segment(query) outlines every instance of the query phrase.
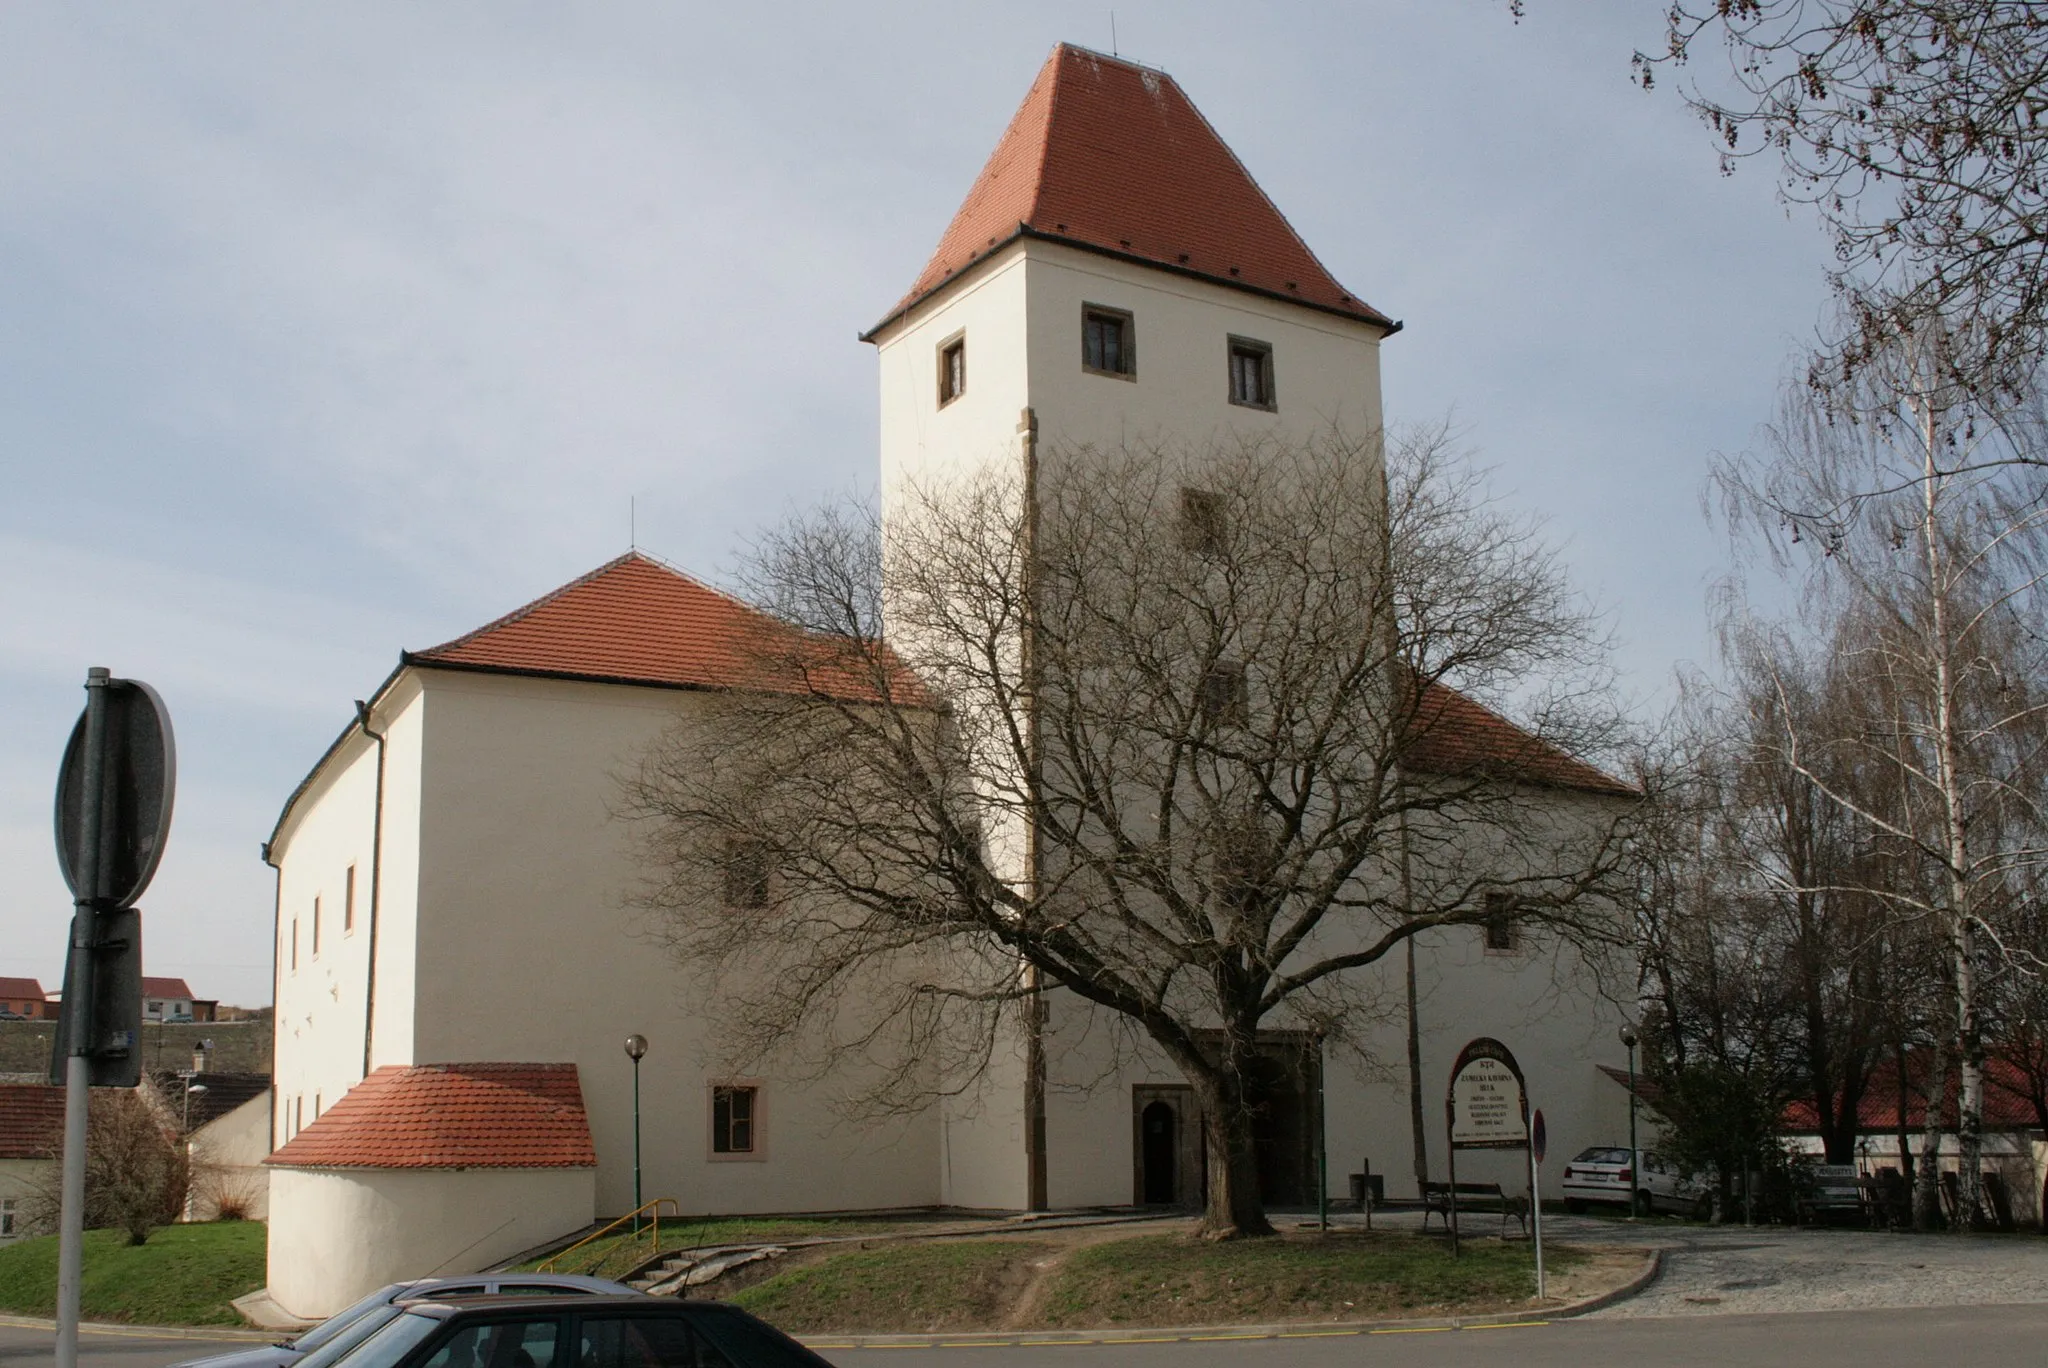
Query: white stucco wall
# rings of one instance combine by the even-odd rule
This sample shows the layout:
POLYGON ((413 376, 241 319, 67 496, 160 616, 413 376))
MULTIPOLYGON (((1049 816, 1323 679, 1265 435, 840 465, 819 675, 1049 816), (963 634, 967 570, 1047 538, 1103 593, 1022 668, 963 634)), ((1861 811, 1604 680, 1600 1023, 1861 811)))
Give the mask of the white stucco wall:
POLYGON ((245 1203, 247 1219, 267 1220, 270 1171, 262 1162, 271 1150, 271 1108, 269 1095, 261 1095, 193 1132, 186 1143, 196 1171, 186 1206, 186 1220, 215 1220, 222 1199, 232 1198, 245 1203))
POLYGON ((273 1169, 268 1257, 269 1291, 275 1301, 293 1315, 309 1319, 327 1316, 383 1285, 403 1279, 476 1271, 590 1221, 593 1210, 593 1171, 586 1169, 297 1169, 273 1169))
POLYGON ((0 1201, 13 1201, 17 1228, 12 1235, 0 1235, 0 1245, 24 1237, 22 1226, 25 1222, 30 1196, 55 1180, 59 1163, 53 1159, 0 1159, 0 1201))

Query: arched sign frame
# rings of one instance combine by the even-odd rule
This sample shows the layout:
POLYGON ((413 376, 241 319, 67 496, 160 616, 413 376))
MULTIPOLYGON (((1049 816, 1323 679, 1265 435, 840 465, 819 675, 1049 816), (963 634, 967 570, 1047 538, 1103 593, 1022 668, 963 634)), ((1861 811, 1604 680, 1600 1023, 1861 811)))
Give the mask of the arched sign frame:
POLYGON ((1526 1080, 1512 1051, 1502 1041, 1489 1037, 1478 1037, 1468 1042, 1455 1059, 1446 1092, 1446 1134, 1449 1165, 1448 1220, 1453 1253, 1459 1252, 1459 1229, 1457 1207, 1456 1153, 1461 1149, 1519 1149, 1528 1152, 1531 1160, 1532 1208, 1536 1202, 1530 1128, 1530 1110, 1526 1080), (1502 1066, 1513 1080, 1516 1094, 1513 1117, 1518 1133, 1480 1125, 1467 1125, 1461 1131, 1459 1111, 1459 1085, 1469 1070, 1495 1074, 1502 1066))

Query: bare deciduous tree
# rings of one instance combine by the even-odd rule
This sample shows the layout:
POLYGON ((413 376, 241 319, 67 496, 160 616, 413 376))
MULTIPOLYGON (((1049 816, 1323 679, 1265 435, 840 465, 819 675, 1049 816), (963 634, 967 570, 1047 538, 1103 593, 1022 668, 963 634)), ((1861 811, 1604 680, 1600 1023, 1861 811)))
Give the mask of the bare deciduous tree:
MULTIPOLYGON (((114 1228, 126 1231, 131 1245, 143 1245, 154 1230, 178 1220, 184 1208, 191 1176, 189 1156, 173 1122, 137 1090, 94 1089, 89 1102, 84 1223, 88 1229, 114 1228)), ((29 1197, 26 1213, 29 1226, 52 1233, 57 1229, 61 1203, 59 1176, 54 1172, 29 1197)))
POLYGON ((1058 451, 1021 470, 903 490, 882 516, 860 507, 833 508, 770 535, 750 570, 750 592, 778 625, 758 640, 759 687, 720 695, 647 757, 624 806, 645 825, 656 872, 646 894, 677 954, 715 993, 734 1057, 803 1053, 819 1070, 861 1060, 867 1106, 918 1106, 963 1087, 1014 1038, 1030 1041, 1046 994, 1066 992, 1171 1060, 1198 1095, 1210 1152, 1205 1230, 1217 1236, 1269 1231, 1258 1192, 1251 1111, 1262 1029, 1279 1025, 1343 1042, 1400 1007, 1374 971, 1418 932, 1451 925, 1515 924, 1567 955, 1601 954, 1627 934, 1608 901, 1634 804, 1632 791, 1570 757, 1613 739, 1598 688, 1604 642, 1529 526, 1498 511, 1438 430, 1399 444, 1386 469, 1376 439, 1186 452, 1146 449, 1058 451), (1449 683, 1516 703, 1525 731, 1448 689, 1449 683))

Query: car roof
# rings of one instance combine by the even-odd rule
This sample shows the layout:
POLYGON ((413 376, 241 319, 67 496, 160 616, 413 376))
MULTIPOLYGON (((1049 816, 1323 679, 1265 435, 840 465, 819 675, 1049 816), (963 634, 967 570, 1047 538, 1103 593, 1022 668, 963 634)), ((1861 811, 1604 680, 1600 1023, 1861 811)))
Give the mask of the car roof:
POLYGON ((550 1296, 491 1295, 406 1299, 403 1303, 406 1312, 445 1319, 463 1312, 499 1314, 539 1309, 558 1311, 573 1306, 581 1315, 612 1308, 629 1309, 645 1314, 693 1315, 706 1310, 732 1311, 728 1303, 699 1300, 687 1301, 638 1293, 606 1293, 572 1299, 550 1296))

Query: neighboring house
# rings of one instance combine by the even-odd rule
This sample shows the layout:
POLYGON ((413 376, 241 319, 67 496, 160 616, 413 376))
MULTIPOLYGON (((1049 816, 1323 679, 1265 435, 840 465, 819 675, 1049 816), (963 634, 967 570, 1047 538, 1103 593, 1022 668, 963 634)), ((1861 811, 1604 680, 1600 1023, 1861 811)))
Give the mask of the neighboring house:
POLYGON ((0 1244, 21 1238, 33 1196, 54 1183, 63 1141, 64 1090, 43 1083, 0 1083, 0 1244))
POLYGON ((216 1014, 217 1000, 197 999, 183 979, 145 976, 142 980, 143 1002, 143 1020, 150 1022, 212 1021, 216 1014))
POLYGON ((247 1219, 267 1219, 270 1172, 263 1164, 270 1151, 271 1079, 267 1074, 213 1072, 201 1068, 188 1071, 153 1070, 149 1076, 163 1113, 181 1128, 192 1164, 192 1178, 183 1219, 198 1221, 218 1219, 225 1208, 247 1219))
POLYGON ((28 1019, 43 1019, 46 1013, 48 999, 38 980, 32 978, 0 977, 0 1016, 28 1019))
MULTIPOLYGON (((1199 1195, 1197 1118, 1181 1076, 1147 1051, 1104 1065, 1089 1010, 1066 998, 1051 1005, 1043 1079, 1005 1057, 974 1097, 856 1128, 834 1106, 849 1081, 726 1076, 712 1065, 715 1025, 683 998, 678 971, 629 897, 646 870, 616 808, 619 778, 668 727, 695 725, 710 691, 760 685, 747 641, 765 622, 743 603, 632 552, 472 633, 401 660, 287 801, 263 853, 277 871, 270 1295, 294 1315, 323 1316, 393 1278, 473 1270, 633 1204, 636 1071, 620 1045, 633 1032, 650 1040, 637 1091, 645 1197, 674 1197, 690 1212, 751 1213, 947 1206, 988 1209, 1096 1206, 1199 1195), (1030 1093, 1045 1097, 1042 1132, 1026 1118, 1030 1093)), ((1065 45, 1056 49, 918 283, 878 327, 883 499, 907 476, 1018 452, 1018 413, 1033 411, 1047 445, 1111 444, 1127 433, 1313 435, 1336 423, 1363 434, 1380 426, 1378 344, 1397 327, 1333 280, 1169 76, 1065 45), (1086 311, 1102 314, 1089 362, 1109 360, 1109 324, 1144 335, 1143 377, 1082 361, 1086 311)), ((1426 1129, 1437 1173, 1444 1159, 1441 1091, 1454 1053, 1473 1035, 1499 1035, 1516 1046, 1558 1153, 1612 1140, 1627 1107, 1596 1066, 1622 1062, 1615 1011, 1588 983, 1561 984, 1550 959, 1475 927, 1427 936, 1418 950, 1426 1129)), ((1271 1098, 1274 1200, 1312 1201, 1316 1108, 1335 1174, 1366 1158, 1379 1173, 1412 1171, 1405 1030, 1396 1023, 1370 1049, 1393 1069, 1315 1058, 1299 1033, 1274 1042, 1288 1060, 1271 1098)), ((1564 808, 1631 797, 1628 787, 1543 745, 1469 699, 1433 694, 1431 761, 1449 773, 1511 755, 1530 791, 1564 808)), ((1516 1161, 1474 1154, 1459 1174, 1518 1182, 1516 1161)))

